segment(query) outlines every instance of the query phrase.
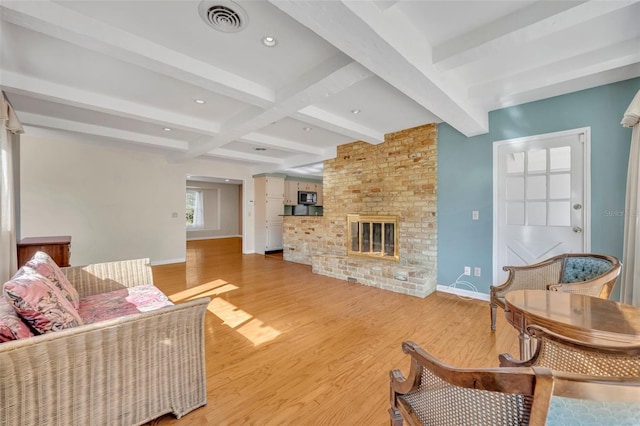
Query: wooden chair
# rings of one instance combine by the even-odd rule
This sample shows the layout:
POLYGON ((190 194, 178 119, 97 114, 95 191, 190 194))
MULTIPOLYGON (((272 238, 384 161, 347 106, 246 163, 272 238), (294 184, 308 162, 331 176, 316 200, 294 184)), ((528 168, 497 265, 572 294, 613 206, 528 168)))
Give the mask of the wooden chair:
POLYGON ((510 291, 528 289, 556 291, 585 294, 596 297, 607 299, 611 292, 621 271, 621 263, 616 257, 607 255, 575 253, 568 253, 556 256, 535 264, 524 266, 505 266, 502 270, 509 271, 509 276, 503 284, 490 287, 491 330, 495 332, 497 307, 505 308, 504 295, 510 291))
MULTIPOLYGON (((560 406, 560 414, 553 408, 568 401, 589 402, 624 405, 624 409, 615 412, 630 416, 640 416, 640 379, 627 377, 601 377, 558 372, 542 367, 512 367, 472 369, 460 369, 443 364, 413 342, 407 341, 402 344, 403 351, 411 356, 411 367, 406 379, 398 369, 390 371, 390 425, 402 426, 405 420, 409 425, 516 425, 529 424, 535 426, 549 424, 548 419, 556 419, 558 425, 563 423, 562 413, 567 411, 565 406, 560 406)), ((602 413, 601 405, 595 409, 602 413)), ((619 419, 605 419, 615 422, 619 419)))
POLYGON ((615 376, 640 378, 640 345, 625 346, 615 345, 604 345, 591 342, 584 342, 562 336, 538 326, 529 326, 526 332, 536 339, 537 347, 531 359, 522 361, 515 359, 508 354, 499 354, 500 366, 505 367, 531 367, 538 366, 565 372, 598 376, 615 376))

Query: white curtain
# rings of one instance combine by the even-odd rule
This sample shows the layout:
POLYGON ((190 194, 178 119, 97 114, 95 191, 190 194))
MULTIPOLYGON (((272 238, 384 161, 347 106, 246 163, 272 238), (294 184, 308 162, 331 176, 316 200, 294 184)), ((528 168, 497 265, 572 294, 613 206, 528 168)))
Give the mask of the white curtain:
POLYGON ((621 123, 625 127, 632 127, 632 133, 628 171, 626 198, 624 234, 623 262, 621 282, 621 302, 632 305, 640 306, 640 224, 639 220, 640 206, 640 91, 638 91, 625 113, 621 123))
POLYGON ((203 195, 203 191, 194 191, 194 211, 193 228, 204 228, 204 216, 203 195))
POLYGON ((0 130, 0 285, 8 280, 16 270, 16 245, 15 212, 12 145, 23 131, 21 124, 3 92, 0 97, 0 119, 2 123, 0 130))

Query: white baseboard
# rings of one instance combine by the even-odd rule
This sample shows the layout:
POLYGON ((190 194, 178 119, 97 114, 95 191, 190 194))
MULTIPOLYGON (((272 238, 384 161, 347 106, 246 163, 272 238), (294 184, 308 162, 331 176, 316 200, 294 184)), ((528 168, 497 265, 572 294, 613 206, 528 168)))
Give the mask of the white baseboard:
POLYGON ((458 287, 454 287, 450 285, 437 285, 435 290, 442 292, 453 294, 463 297, 481 300, 489 302, 490 300, 490 295, 458 287))
POLYGON ((162 265, 177 263, 182 263, 186 262, 186 258, 181 258, 177 259, 171 259, 158 261, 154 261, 150 262, 151 266, 155 266, 162 265))
POLYGON ((199 237, 187 238, 187 241, 206 240, 213 239, 234 238, 238 237, 240 238, 243 236, 241 235, 229 235, 227 236, 215 236, 199 237))

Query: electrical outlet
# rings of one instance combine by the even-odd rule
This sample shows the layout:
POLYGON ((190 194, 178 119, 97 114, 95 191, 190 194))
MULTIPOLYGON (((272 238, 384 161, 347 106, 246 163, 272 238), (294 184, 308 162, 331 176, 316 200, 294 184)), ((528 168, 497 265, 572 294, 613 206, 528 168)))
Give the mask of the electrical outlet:
POLYGON ((474 267, 474 276, 479 277, 481 276, 481 268, 479 267, 474 267))
POLYGON ((464 275, 470 276, 471 274, 471 268, 469 266, 465 266, 464 269, 464 275))
POLYGON ((472 220, 479 220, 479 211, 472 211, 472 220))

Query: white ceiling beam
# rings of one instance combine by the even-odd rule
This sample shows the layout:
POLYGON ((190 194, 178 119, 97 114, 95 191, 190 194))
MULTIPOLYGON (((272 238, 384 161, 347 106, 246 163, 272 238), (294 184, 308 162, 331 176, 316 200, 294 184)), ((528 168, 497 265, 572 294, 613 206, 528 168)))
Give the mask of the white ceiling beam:
POLYGON ((253 105, 267 107, 274 101, 275 93, 271 89, 221 69, 212 65, 107 24, 50 1, 27 1, 5 2, 0 4, 3 20, 43 34, 69 42, 77 45, 150 70, 253 105))
POLYGON ((499 102, 503 105, 505 96, 516 97, 521 93, 530 92, 561 83, 601 73, 635 64, 640 70, 640 48, 640 38, 634 38, 617 44, 564 59, 560 61, 535 68, 484 84, 469 88, 469 96, 482 99, 486 102, 499 102))
POLYGON ((429 111, 467 136, 477 135, 488 131, 488 117, 487 113, 469 102, 459 83, 444 79, 441 73, 433 67, 430 47, 421 32, 416 29, 408 17, 395 7, 382 10, 373 2, 355 2, 300 0, 268 0, 274 5, 319 35, 352 58, 360 63, 429 111))
MULTIPOLYGON (((289 158, 285 160, 278 166, 277 170, 284 171, 284 170, 321 162, 335 157, 335 153, 331 154, 321 155, 302 155, 289 158)), ((253 167, 251 171, 253 175, 264 173, 270 173, 274 172, 273 166, 263 165, 257 165, 253 167)))
POLYGON ((257 154, 246 153, 222 148, 217 148, 206 153, 205 155, 219 158, 256 163, 264 165, 268 168, 273 169, 273 164, 279 167, 284 163, 282 159, 275 157, 268 156, 257 154))
POLYGON ((94 125, 26 112, 19 112, 19 116, 21 121, 24 125, 84 134, 134 143, 175 150, 186 150, 188 147, 188 143, 183 141, 143 134, 135 132, 120 130, 102 126, 94 125))
POLYGON ((520 92, 517 94, 509 94, 488 100, 487 107, 493 110, 549 98, 579 91, 639 77, 638 63, 631 65, 577 78, 567 81, 533 90, 520 92))
POLYGON ((557 2, 540 1, 511 14, 444 43, 433 48, 433 61, 438 69, 445 71, 513 49, 519 48, 524 44, 567 29, 571 27, 634 4, 639 0, 601 1, 589 1, 557 2))
POLYGON ((299 80, 292 82, 290 86, 279 91, 278 101, 270 107, 263 110, 254 107, 247 110, 223 124, 221 132, 217 136, 193 145, 188 152, 176 157, 172 161, 180 161, 196 157, 271 124, 292 114, 309 105, 313 104, 345 89, 366 78, 370 77, 371 73, 359 64, 348 60, 342 55, 338 55, 304 75, 299 80))
POLYGON ((609 55, 609 47, 623 43, 635 37, 636 46, 640 46, 636 35, 630 35, 628 31, 617 31, 603 36, 601 31, 596 31, 592 34, 580 34, 576 31, 568 31, 565 36, 555 42, 553 48, 549 48, 547 40, 539 40, 528 43, 526 49, 522 48, 501 52, 499 61, 496 56, 485 58, 458 70, 459 75, 467 82, 467 87, 473 87, 503 79, 507 79, 533 68, 539 68, 563 61, 569 57, 574 57, 585 54, 591 55, 593 63, 600 61, 599 55, 603 55, 602 61, 609 55))
POLYGON ((293 114, 291 117, 309 124, 353 138, 354 141, 358 140, 367 142, 373 144, 378 144, 384 141, 384 133, 347 119, 342 116, 330 112, 315 106, 308 106, 293 114))
POLYGON ((215 134, 221 130, 219 124, 206 120, 199 119, 189 116, 105 95, 47 81, 0 69, 0 86, 9 93, 13 93, 84 109, 143 121, 165 127, 169 127, 198 133, 215 134))
POLYGON ((285 151, 299 153, 307 153, 316 155, 320 155, 324 153, 324 149, 320 147, 312 146, 293 141, 267 135, 254 132, 245 135, 237 140, 279 149, 285 151))

